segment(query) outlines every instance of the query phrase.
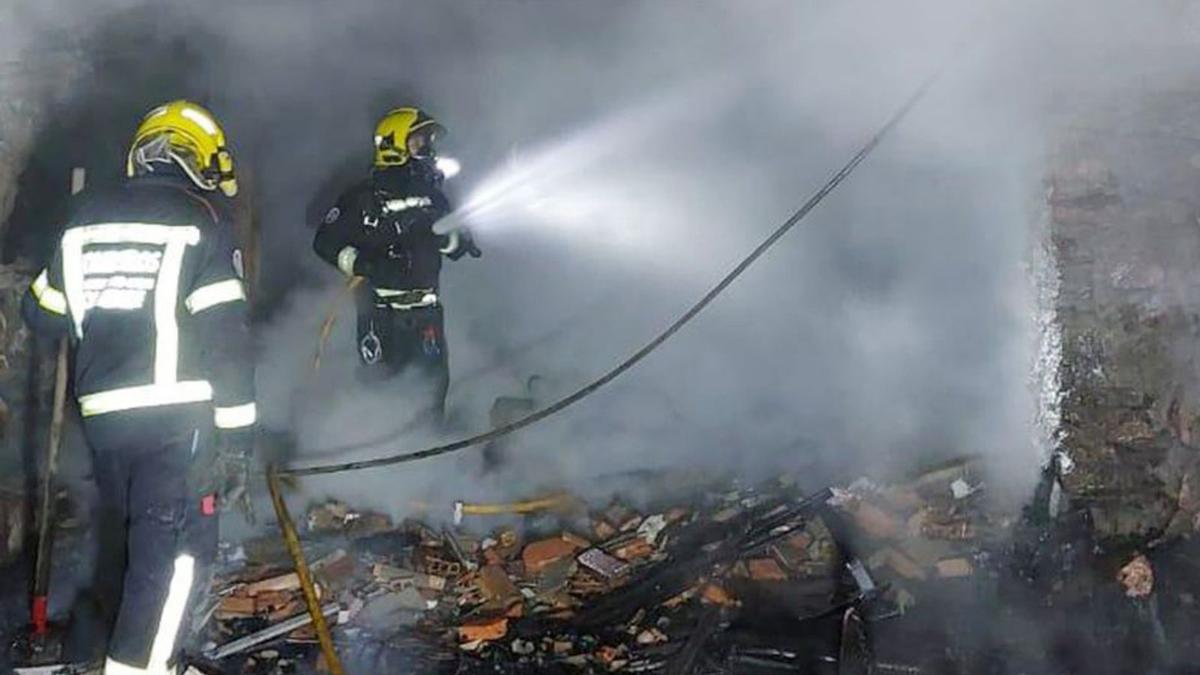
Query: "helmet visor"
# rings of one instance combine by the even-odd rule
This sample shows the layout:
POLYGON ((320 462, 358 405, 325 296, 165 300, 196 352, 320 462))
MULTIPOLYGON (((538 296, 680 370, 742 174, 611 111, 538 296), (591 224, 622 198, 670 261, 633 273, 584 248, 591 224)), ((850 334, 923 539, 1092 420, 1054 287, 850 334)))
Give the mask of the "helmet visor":
POLYGON ((437 124, 428 124, 411 132, 406 140, 406 148, 410 156, 419 159, 432 159, 437 157, 436 145, 441 129, 437 124))

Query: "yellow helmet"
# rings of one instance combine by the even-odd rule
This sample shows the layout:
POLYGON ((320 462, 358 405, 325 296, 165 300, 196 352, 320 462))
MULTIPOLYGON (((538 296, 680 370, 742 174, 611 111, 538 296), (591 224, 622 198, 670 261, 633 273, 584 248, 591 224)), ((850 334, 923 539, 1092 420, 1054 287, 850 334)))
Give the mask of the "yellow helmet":
MULTIPOLYGON (((437 137, 445 133, 445 129, 426 113, 418 108, 412 107, 400 107, 392 110, 381 119, 376 128, 374 138, 375 153, 374 166, 379 167, 400 166, 406 164, 413 155, 409 142, 417 144, 432 156, 433 143, 437 137)), ((417 154, 419 158, 425 155, 417 154)))
POLYGON ((180 167, 194 184, 204 190, 220 190, 229 197, 236 196, 238 187, 233 164, 233 156, 227 148, 224 131, 214 116, 202 106, 183 100, 177 100, 155 108, 146 115, 137 130, 127 158, 126 172, 129 177, 153 171, 153 164, 172 162, 180 167))

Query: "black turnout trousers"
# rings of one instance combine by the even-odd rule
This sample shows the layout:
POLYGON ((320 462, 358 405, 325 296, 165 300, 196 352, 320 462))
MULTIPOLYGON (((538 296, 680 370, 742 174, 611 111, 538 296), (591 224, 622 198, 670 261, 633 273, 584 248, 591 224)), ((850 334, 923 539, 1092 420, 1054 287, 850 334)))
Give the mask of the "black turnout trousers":
POLYGON ((97 591, 111 627, 106 672, 158 672, 175 659, 198 593, 206 587, 217 548, 218 524, 215 499, 212 412, 209 405, 192 404, 165 406, 89 417, 84 420, 84 431, 93 454, 95 478, 99 488, 101 533, 97 591))
POLYGON ((399 310, 377 305, 368 291, 359 294, 357 332, 359 358, 364 365, 367 382, 378 382, 395 376, 408 369, 416 371, 422 379, 427 407, 422 413, 437 421, 442 420, 449 383, 448 355, 444 331, 444 313, 441 305, 399 310))

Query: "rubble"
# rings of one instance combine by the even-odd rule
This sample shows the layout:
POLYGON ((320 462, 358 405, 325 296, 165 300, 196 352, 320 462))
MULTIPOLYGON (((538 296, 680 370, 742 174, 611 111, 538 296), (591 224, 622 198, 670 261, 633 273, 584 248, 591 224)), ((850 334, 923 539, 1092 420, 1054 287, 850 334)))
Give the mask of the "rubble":
MULTIPOLYGON (((969 457, 935 467, 911 478, 906 484, 881 487, 862 478, 844 489, 834 489, 833 506, 847 516, 854 542, 870 570, 891 586, 888 597, 898 611, 906 611, 919 601, 925 585, 951 582, 972 577, 977 573, 975 558, 983 554, 989 543, 1001 539, 1012 524, 1012 519, 989 512, 984 508, 985 486, 976 474, 977 469, 969 457)), ((780 559, 788 563, 787 547, 780 547, 780 559)))
MULTIPOLYGON (((956 464, 896 486, 880 487, 865 481, 805 497, 786 483, 709 490, 688 504, 644 510, 616 500, 584 519, 583 513, 530 516, 524 527, 477 531, 458 526, 441 530, 410 520, 394 526, 383 517, 331 501, 311 508, 305 520, 306 547, 317 560, 311 565, 325 603, 334 603, 348 619, 338 623, 339 643, 395 645, 420 654, 430 673, 453 662, 460 672, 535 672, 548 667, 579 672, 692 672, 702 664, 735 673, 739 664, 768 661, 796 669, 818 653, 793 641, 816 640, 816 624, 829 620, 841 626, 844 614, 872 605, 874 612, 900 614, 921 600, 924 584, 949 583, 976 575, 977 537, 998 525, 978 507, 983 487, 966 466, 956 464), (769 636, 774 646, 765 650, 755 631, 769 636)), ((295 575, 282 566, 256 563, 249 553, 220 582, 221 601, 209 632, 215 644, 230 644, 274 629, 271 639, 253 644, 285 655, 274 660, 239 649, 238 658, 254 658, 260 673, 267 663, 317 657, 295 575)), ((840 658, 838 645, 832 645, 827 658, 840 658)))
POLYGON ((612 556, 597 548, 591 548, 579 555, 577 559, 579 564, 606 580, 610 580, 622 575, 630 569, 629 564, 612 556))
POLYGON ((341 532, 353 537, 361 537, 392 530, 391 519, 386 515, 368 511, 358 511, 341 502, 332 500, 310 508, 306 515, 304 522, 306 531, 310 533, 320 533, 341 532))
MULTIPOLYGON (((347 618, 336 630, 348 639, 395 641, 398 631, 407 635, 405 644, 422 643, 432 665, 458 660, 464 670, 555 664, 580 671, 657 669, 703 657, 708 649, 727 654, 733 645, 700 637, 697 622, 712 611, 722 616, 740 611, 739 586, 723 582, 741 574, 744 584, 795 585, 832 572, 833 558, 818 566, 814 559, 839 550, 815 513, 824 507, 824 497, 806 499, 781 487, 775 494, 746 490, 709 494, 703 509, 674 506, 644 513, 619 501, 592 515, 589 536, 581 536, 564 519, 558 531, 504 529, 479 534, 459 529, 438 531, 412 520, 384 529, 384 519, 333 501, 315 505, 305 517, 306 550, 321 551, 312 566, 325 603, 334 603, 347 618), (343 544, 321 548, 318 541, 352 542, 349 553, 343 544)), ((228 666, 277 673, 279 662, 317 659, 297 577, 261 542, 226 560, 230 566, 217 583, 221 598, 208 632, 213 645, 205 653, 242 661, 228 666)), ((819 602, 832 603, 833 584, 827 584, 819 602)), ((715 634, 722 623, 701 623, 715 634)))
MULTIPOLYGON (((272 626, 229 642, 219 648, 215 648, 206 652, 206 657, 213 660, 221 660, 242 653, 259 645, 264 644, 284 635, 303 628, 310 624, 312 620, 308 613, 303 613, 272 626)), ((331 603, 323 608, 324 614, 328 617, 337 615, 340 610, 339 606, 331 603)))
POLYGON ((534 575, 539 574, 548 567, 561 560, 570 557, 578 550, 587 546, 586 542, 581 546, 578 541, 569 540, 565 537, 556 537, 535 542, 528 544, 521 553, 526 573, 534 575))
POLYGON ((774 559, 768 558, 754 559, 747 562, 748 572, 749 577, 757 581, 785 581, 789 578, 780 565, 774 559))

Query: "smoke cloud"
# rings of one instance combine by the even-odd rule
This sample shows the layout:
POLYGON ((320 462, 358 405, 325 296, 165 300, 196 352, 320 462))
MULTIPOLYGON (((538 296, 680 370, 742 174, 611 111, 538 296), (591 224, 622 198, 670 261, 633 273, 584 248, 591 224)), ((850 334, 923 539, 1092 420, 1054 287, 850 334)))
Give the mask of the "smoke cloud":
MULTIPOLYGON (((117 149, 143 108, 181 94, 202 99, 226 121, 242 168, 251 173, 264 244, 259 383, 268 426, 299 438, 295 463, 326 456, 322 449, 375 440, 406 424, 416 405, 405 381, 381 395, 365 392, 353 376, 352 305, 339 297, 339 277, 311 254, 312 227, 342 188, 368 171, 372 124, 389 106, 417 103, 451 129, 443 150, 464 162, 452 190, 477 232, 485 258, 448 264, 443 275, 452 371, 451 410, 459 431, 483 429, 494 397, 521 394, 529 377, 539 375, 542 403, 584 384, 650 339, 744 256, 849 157, 929 73, 944 65, 945 76, 909 118, 845 184, 700 318, 628 375, 573 409, 511 439, 507 466, 484 477, 477 452, 392 469, 305 481, 307 494, 338 493, 391 510, 461 497, 497 498, 565 485, 585 489, 602 476, 658 467, 700 467, 755 477, 791 469, 818 481, 889 473, 956 454, 980 454, 990 461, 998 486, 1023 497, 1049 450, 1034 427, 1039 397, 1030 375, 1038 348, 1038 294, 1031 284, 1043 156, 1058 94, 1078 88, 1131 87, 1147 65, 1170 62, 1147 44, 1180 45, 1196 32, 1194 3, 994 3, 825 1, 553 3, 539 2, 224 2, 199 9, 134 2, 39 2, 13 10, 25 25, 68 36, 97 56, 92 79, 78 81, 73 102, 107 102, 130 115, 105 121, 117 149), (320 373, 310 369, 319 327, 332 305, 341 311, 320 373)), ((436 435, 412 429, 339 460, 419 448, 436 435)))

